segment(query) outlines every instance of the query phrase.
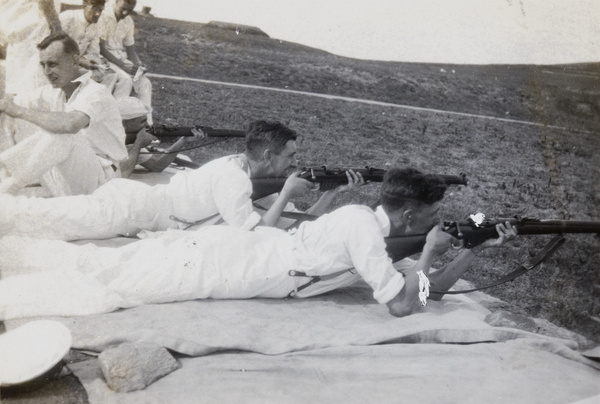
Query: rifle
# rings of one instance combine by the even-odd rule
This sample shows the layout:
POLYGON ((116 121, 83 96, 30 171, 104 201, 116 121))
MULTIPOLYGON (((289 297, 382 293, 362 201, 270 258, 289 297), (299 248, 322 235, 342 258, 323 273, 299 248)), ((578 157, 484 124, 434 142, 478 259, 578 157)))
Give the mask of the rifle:
MULTIPOLYGON (((486 219, 483 214, 470 215, 468 221, 458 222, 444 222, 442 230, 462 241, 463 247, 472 248, 481 244, 488 239, 499 237, 495 228, 497 224, 508 222, 516 228, 519 235, 537 235, 554 234, 559 235, 581 233, 594 233, 600 236, 600 222, 549 220, 542 220, 531 218, 519 217, 500 219, 486 219)), ((387 252, 394 262, 420 252, 424 247, 427 234, 420 234, 416 235, 386 237, 387 252)))
MULTIPOLYGON (((382 182, 386 170, 372 167, 358 168, 334 168, 330 169, 325 166, 315 168, 313 167, 306 167, 302 168, 299 178, 320 184, 319 190, 324 191, 329 190, 348 183, 348 179, 346 175, 346 171, 351 170, 362 175, 365 181, 376 182, 382 182)), ((287 178, 285 177, 278 177, 274 178, 251 178, 253 189, 252 199, 255 200, 274 193, 280 192, 287 178)), ((440 175, 448 185, 467 185, 466 174, 462 173, 458 175, 440 175)))
POLYGON ((245 137, 246 132, 241 130, 221 129, 216 129, 208 126, 196 125, 192 127, 174 126, 170 126, 159 124, 154 124, 148 129, 148 133, 158 137, 179 137, 183 136, 186 137, 193 136, 192 129, 199 129, 208 137, 220 138, 235 137, 245 137))

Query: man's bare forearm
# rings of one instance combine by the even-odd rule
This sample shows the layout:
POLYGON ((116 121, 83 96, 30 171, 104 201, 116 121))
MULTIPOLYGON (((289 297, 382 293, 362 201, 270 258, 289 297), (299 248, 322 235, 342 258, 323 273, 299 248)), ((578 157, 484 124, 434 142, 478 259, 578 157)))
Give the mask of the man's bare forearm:
POLYGON ((124 70, 126 70, 125 64, 122 61, 106 48, 105 42, 102 39, 100 42, 100 51, 101 55, 105 57, 107 61, 114 64, 120 68, 124 70))
MULTIPOLYGON (((437 270, 431 273, 429 278, 431 283, 432 288, 441 291, 447 291, 457 282, 468 269, 474 259, 483 248, 478 246, 471 249, 467 249, 460 252, 456 258, 448 264, 445 268, 437 270)), ((443 296, 443 294, 436 294, 431 295, 430 299, 435 300, 440 300, 443 296)))
POLYGON ((86 114, 77 111, 71 112, 48 112, 33 110, 14 105, 10 111, 6 111, 7 114, 19 119, 26 120, 47 131, 56 134, 73 134, 78 132, 89 124, 89 118, 86 114))
POLYGON ((136 67, 142 65, 141 60, 140 60, 134 45, 130 46, 127 46, 126 49, 127 56, 128 58, 136 67))
POLYGON ((267 226, 273 226, 277 223, 280 218, 282 213, 290 198, 287 196, 287 192, 283 189, 279 194, 276 200, 268 210, 261 218, 260 225, 267 226))
POLYGON ((305 212, 313 215, 319 216, 325 213, 335 198, 339 193, 336 188, 332 190, 325 191, 316 203, 310 208, 305 212))
POLYGON ((38 0, 38 4, 41 10, 44 15, 52 33, 60 32, 62 31, 62 27, 59 19, 58 14, 55 8, 53 0, 38 0))

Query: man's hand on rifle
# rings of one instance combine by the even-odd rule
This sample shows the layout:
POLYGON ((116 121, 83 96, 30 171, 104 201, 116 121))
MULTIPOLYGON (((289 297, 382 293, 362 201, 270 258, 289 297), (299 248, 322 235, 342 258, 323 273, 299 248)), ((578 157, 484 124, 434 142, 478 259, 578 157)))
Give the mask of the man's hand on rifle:
POLYGON ((337 187, 336 190, 339 193, 345 193, 350 191, 355 190, 366 183, 361 173, 359 172, 355 172, 351 169, 345 172, 348 179, 348 184, 337 187))
POLYGON ((425 246, 423 250, 428 250, 434 256, 442 255, 452 246, 456 243, 457 239, 442 230, 441 224, 438 224, 431 229, 428 233, 426 237, 426 242, 425 246))
POLYGON ((281 194, 285 194, 285 196, 289 199, 305 195, 307 191, 318 190, 318 185, 312 182, 303 179, 298 177, 301 172, 295 172, 287 178, 284 184, 281 194))
POLYGON ((472 251, 476 254, 480 251, 487 248, 494 247, 499 247, 512 240, 515 239, 518 233, 517 228, 513 226, 508 222, 496 224, 496 230, 499 236, 498 238, 492 238, 485 241, 478 246, 472 248, 472 251))
POLYGON ((142 128, 136 135, 135 145, 136 143, 141 149, 150 145, 154 142, 158 140, 158 139, 146 131, 146 128, 142 128))

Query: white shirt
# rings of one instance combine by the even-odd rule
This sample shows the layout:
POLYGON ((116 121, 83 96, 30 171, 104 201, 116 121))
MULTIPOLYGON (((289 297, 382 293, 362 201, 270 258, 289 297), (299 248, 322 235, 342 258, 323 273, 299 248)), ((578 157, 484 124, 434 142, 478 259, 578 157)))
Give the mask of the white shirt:
POLYGON ((86 20, 82 10, 68 10, 60 13, 59 17, 63 30, 72 38, 76 41, 79 47, 80 53, 81 56, 92 55, 96 56, 100 54, 99 42, 100 34, 100 26, 96 23, 91 24, 86 20))
POLYGON ((117 21, 114 11, 113 6, 107 6, 103 11, 99 20, 98 23, 100 29, 101 39, 104 40, 107 50, 122 61, 127 59, 126 46, 134 46, 134 22, 131 16, 129 15, 122 19, 117 21))
POLYGON ((167 185, 157 185, 151 188, 145 193, 144 198, 155 211, 168 212, 178 223, 175 227, 184 228, 189 226, 185 223, 192 223, 215 216, 211 222, 216 222, 220 217, 229 225, 247 230, 251 229, 259 223, 261 216, 254 211, 251 198, 252 190, 249 168, 243 155, 233 155, 216 159, 191 172, 183 172, 176 174, 167 185))
POLYGON ((327 281, 321 281, 298 293, 298 297, 306 297, 316 295, 351 284, 361 278, 374 290, 373 296, 380 303, 387 303, 397 295, 404 285, 404 277, 394 267, 387 253, 384 238, 388 236, 390 231, 390 221, 384 210, 379 206, 375 212, 366 206, 349 205, 322 216, 318 220, 302 223, 294 234, 294 254, 297 260, 295 269, 312 276, 333 274, 340 271, 355 268, 354 274, 349 272, 327 281))
POLYGON ((104 86, 95 82, 91 78, 91 73, 87 73, 75 80, 81 83, 68 100, 62 89, 53 87, 49 84, 39 88, 27 100, 28 108, 43 111, 67 112, 78 111, 87 115, 90 120, 89 125, 78 133, 85 137, 97 156, 110 161, 115 164, 127 158, 127 151, 125 147, 125 135, 116 101, 104 86))
POLYGON ((296 297, 309 297, 349 285, 362 278, 373 288, 373 296, 382 305, 392 300, 404 286, 404 276, 396 270, 386 252, 384 239, 389 233, 389 220, 382 208, 375 212, 364 206, 351 205, 341 208, 312 222, 304 222, 294 234, 275 228, 261 226, 251 232, 227 226, 211 226, 190 232, 170 231, 107 253, 108 261, 96 256, 90 260, 105 263, 98 278, 132 305, 207 298, 223 299, 263 297, 284 298, 297 287, 309 282, 310 278, 290 276, 289 270, 303 271, 310 275, 328 275, 355 268, 354 273, 347 272, 330 280, 318 282, 299 292, 296 297))

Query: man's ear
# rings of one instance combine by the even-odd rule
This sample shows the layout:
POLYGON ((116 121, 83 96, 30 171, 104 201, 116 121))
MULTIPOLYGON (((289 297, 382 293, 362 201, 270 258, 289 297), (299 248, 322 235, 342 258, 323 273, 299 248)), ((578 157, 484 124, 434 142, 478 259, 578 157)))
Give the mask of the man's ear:
POLYGON ((273 156, 273 152, 269 149, 266 149, 263 153, 263 158, 264 162, 268 163, 272 160, 273 156))
POLYGON ((407 224, 411 224, 413 215, 413 210, 412 208, 408 208, 410 209, 403 210, 401 216, 402 216, 402 220, 407 224))
POLYGON ((79 66, 80 56, 81 55, 75 54, 72 55, 73 59, 73 62, 75 66, 79 66))

